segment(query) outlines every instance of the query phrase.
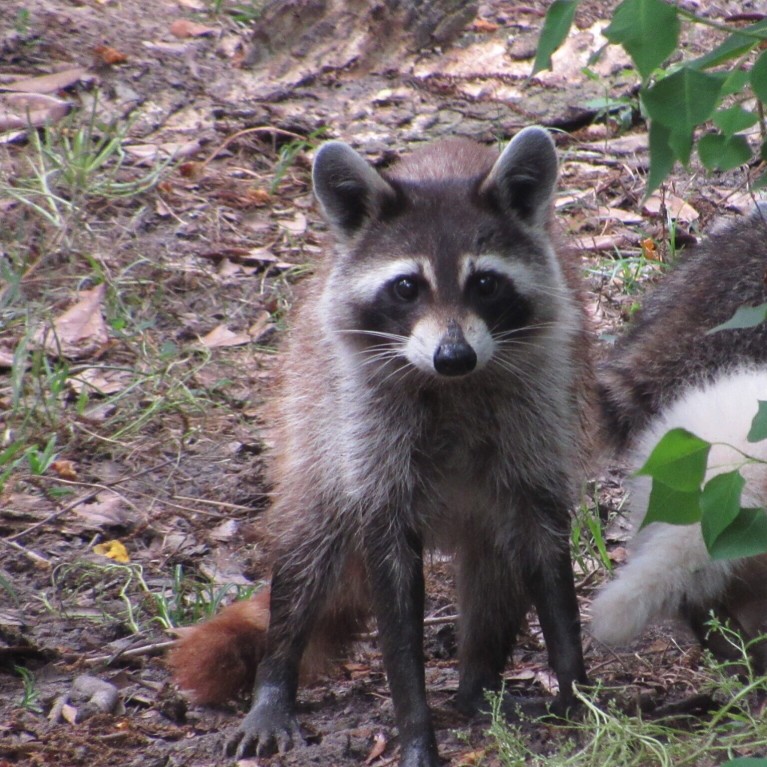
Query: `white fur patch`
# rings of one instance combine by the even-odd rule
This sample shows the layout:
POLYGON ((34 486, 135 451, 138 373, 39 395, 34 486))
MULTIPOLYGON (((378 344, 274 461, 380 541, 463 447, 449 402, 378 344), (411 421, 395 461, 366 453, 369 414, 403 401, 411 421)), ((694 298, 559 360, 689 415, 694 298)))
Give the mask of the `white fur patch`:
MULTIPOLYGON (((437 376, 434 366, 434 354, 447 332, 447 324, 433 317, 425 317, 415 324, 404 348, 404 353, 408 360, 418 369, 437 376)), ((462 331, 467 342, 474 350, 477 356, 476 371, 485 366, 492 356, 495 350, 495 344, 484 321, 480 317, 471 316, 468 320, 461 324, 462 331)))
POLYGON ((461 258, 458 277, 459 285, 462 291, 471 275, 478 272, 493 272, 505 276, 512 281, 518 292, 525 296, 530 296, 535 292, 536 276, 533 270, 523 263, 491 254, 484 254, 479 256, 471 255, 466 255, 461 258))
POLYGON ((436 284, 436 278, 432 265, 428 259, 414 257, 394 260, 361 270, 354 274, 347 287, 350 297, 354 300, 364 303, 372 301, 382 287, 392 280, 400 276, 409 276, 418 275, 427 281, 434 291, 436 284))
MULTIPOLYGON (((677 617, 684 601, 707 608, 726 590, 732 577, 734 560, 713 561, 706 550, 699 525, 674 525, 654 523, 638 533, 632 542, 632 555, 628 564, 619 570, 617 578, 602 590, 592 604, 591 632, 596 638, 609 644, 624 644, 639 634, 652 620, 662 617, 677 617)), ((707 478, 740 466, 744 460, 734 447, 751 456, 767 461, 767 441, 749 443, 746 437, 760 400, 767 400, 767 367, 736 370, 724 375, 712 384, 690 389, 649 425, 639 440, 632 466, 641 466, 657 442, 669 429, 681 427, 715 444, 710 451, 707 478)), ((767 504, 767 465, 751 463, 740 470, 747 482, 742 501, 745 506, 761 506, 767 504)), ((651 486, 650 478, 638 477, 632 484, 631 522, 636 531, 646 514, 651 486)))

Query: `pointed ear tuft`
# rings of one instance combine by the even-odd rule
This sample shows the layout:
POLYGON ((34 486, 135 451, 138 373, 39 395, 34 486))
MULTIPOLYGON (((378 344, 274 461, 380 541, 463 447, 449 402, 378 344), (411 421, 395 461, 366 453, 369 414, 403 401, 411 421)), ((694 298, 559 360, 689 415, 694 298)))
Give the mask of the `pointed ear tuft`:
POLYGON ((539 127, 527 127, 516 135, 503 151, 483 183, 480 191, 494 199, 504 211, 512 212, 531 226, 544 227, 549 219, 551 203, 558 174, 558 163, 554 142, 546 130, 539 127))
POLYGON ((397 194, 369 163, 344 142, 331 141, 322 145, 316 155, 313 167, 313 185, 315 193, 331 226, 342 236, 351 237, 368 221, 377 215, 387 201, 394 200, 397 194))

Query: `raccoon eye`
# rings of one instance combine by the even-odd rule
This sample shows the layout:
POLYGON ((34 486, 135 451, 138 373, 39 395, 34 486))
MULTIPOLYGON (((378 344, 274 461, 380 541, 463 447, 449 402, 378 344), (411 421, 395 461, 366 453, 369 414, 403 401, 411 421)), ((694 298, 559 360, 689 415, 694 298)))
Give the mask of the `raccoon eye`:
POLYGON ((408 302, 413 301, 418 297, 419 291, 419 286, 417 281, 410 277, 402 277, 395 280, 392 286, 393 291, 397 298, 408 302))
POLYGON ((482 298, 488 299, 496 295, 500 286, 499 278, 494 274, 489 272, 477 275, 475 283, 477 293, 482 298))

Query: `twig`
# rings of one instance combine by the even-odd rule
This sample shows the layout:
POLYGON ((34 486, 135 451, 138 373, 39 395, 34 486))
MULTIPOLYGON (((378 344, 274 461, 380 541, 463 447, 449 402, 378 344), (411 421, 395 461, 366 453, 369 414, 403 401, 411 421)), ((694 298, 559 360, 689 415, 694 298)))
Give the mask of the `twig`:
POLYGON ((0 539, 0 543, 2 543, 9 547, 18 551, 35 563, 35 564, 47 567, 51 567, 51 562, 41 555, 33 551, 22 546, 14 541, 7 539, 0 539))
POLYGON ((84 662, 89 665, 94 665, 104 663, 110 664, 121 658, 126 658, 139 657, 147 655, 156 655, 172 647, 176 644, 176 640, 168 640, 121 651, 115 653, 110 655, 104 655, 84 659, 84 662))
MULTIPOLYGON (((92 491, 74 500, 60 509, 54 512, 44 519, 32 525, 25 530, 19 532, 7 537, 4 542, 11 544, 18 539, 23 537, 50 523, 79 505, 87 502, 93 498, 100 492, 105 489, 110 489, 131 479, 135 479, 144 475, 160 469, 174 462, 176 459, 169 459, 161 463, 143 470, 137 473, 126 476, 108 483, 101 484, 94 487, 92 491)), ((66 480, 59 480, 65 483, 66 480)))
POLYGON ((306 137, 299 134, 272 126, 259 126, 241 130, 230 136, 211 153, 201 164, 199 169, 200 174, 216 156, 225 149, 238 138, 251 133, 266 133, 277 134, 290 137, 296 139, 306 139, 306 137))
POLYGON ((227 502, 196 498, 176 494, 170 497, 175 500, 181 500, 190 501, 210 505, 226 509, 248 511, 253 511, 252 507, 227 502))
MULTIPOLYGON (((455 623, 458 619, 459 616, 456 614, 446 616, 426 618, 424 620, 424 626, 431 626, 451 623, 455 623)), ((362 633, 355 635, 355 639, 359 641, 370 641, 378 638, 378 630, 370 632, 362 633)))

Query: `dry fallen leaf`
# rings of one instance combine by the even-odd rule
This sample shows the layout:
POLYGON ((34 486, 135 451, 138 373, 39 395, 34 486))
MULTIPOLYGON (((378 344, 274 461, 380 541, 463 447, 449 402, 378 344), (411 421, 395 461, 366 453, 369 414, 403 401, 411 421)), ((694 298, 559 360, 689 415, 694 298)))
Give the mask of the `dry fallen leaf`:
POLYGON ((259 314, 257 318, 248 330, 248 334, 256 341, 263 336, 271 324, 271 315, 268 311, 262 310, 259 314))
POLYGON ((646 238, 641 241, 642 254, 647 260, 658 261, 659 257, 655 241, 651 238, 646 238))
POLYGON ((243 345, 251 342, 251 338, 248 334, 236 333, 230 330, 224 325, 219 325, 200 339, 200 343, 207 348, 225 347, 243 345))
POLYGON ((34 336, 34 340, 52 354, 78 359, 89 356, 108 341, 107 327, 102 316, 101 309, 105 293, 105 286, 103 283, 94 288, 78 292, 78 301, 55 320, 52 325, 40 328, 34 336))
POLYGON ((61 707, 60 712, 60 717, 69 724, 75 724, 77 720, 78 708, 66 703, 61 707))
POLYGON ((76 394, 80 394, 84 389, 90 394, 108 395, 121 391, 126 388, 133 378, 133 374, 126 370, 103 369, 97 368, 86 368, 76 375, 67 379, 67 384, 76 394))
POLYGON ((682 222, 687 223, 691 223, 699 218, 699 212, 688 203, 682 199, 668 192, 662 196, 656 192, 646 199, 643 205, 643 211, 646 215, 655 216, 659 215, 664 204, 669 216, 682 222))
POLYGON ((374 743, 365 761, 365 765, 369 765, 383 754, 387 745, 387 740, 383 732, 378 732, 374 737, 374 743))
POLYGON ((32 93, 9 93, 0 95, 0 132, 31 127, 39 127, 49 123, 54 123, 64 118, 72 109, 72 103, 47 95, 32 93))
POLYGON ((293 218, 288 220, 279 221, 279 226, 291 234, 298 236, 304 234, 307 228, 307 218, 303 213, 297 212, 293 218))
POLYGON ((74 462, 70 460, 61 459, 52 462, 51 468, 60 478, 73 481, 77 479, 77 473, 74 462))
POLYGON ((125 526, 128 521, 128 515, 120 496, 110 491, 102 491, 90 502, 77 504, 72 510, 83 527, 87 529, 97 529, 114 526, 125 526))
POLYGON ((94 50, 95 55, 104 63, 108 65, 113 65, 123 63, 128 60, 128 56, 120 51, 107 45, 99 45, 94 50))
POLYGON ((185 19, 178 19, 171 24, 170 31, 174 36, 180 38, 195 37, 213 34, 217 31, 213 28, 185 19))
POLYGON ((459 767, 471 767, 475 765, 484 763, 487 755, 487 751, 483 749, 476 750, 467 752, 459 756, 458 763, 459 767))
POLYGON ((471 26, 472 31, 483 33, 491 33, 496 31, 500 28, 499 24, 485 20, 485 19, 477 18, 471 26))
POLYGON ((79 82, 88 70, 83 67, 77 67, 63 71, 32 78, 27 78, 0 85, 0 90, 39 94, 47 94, 54 93, 72 86, 79 82))

